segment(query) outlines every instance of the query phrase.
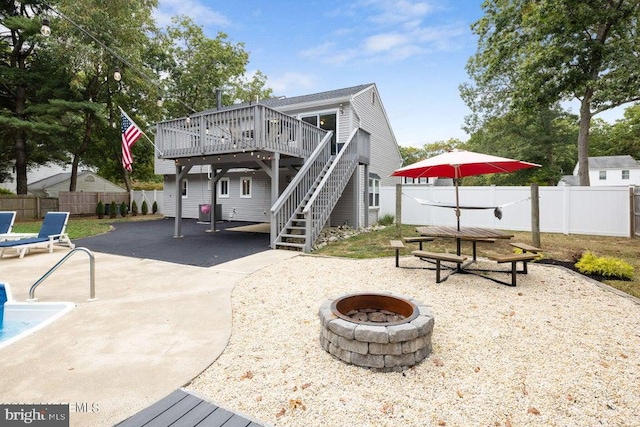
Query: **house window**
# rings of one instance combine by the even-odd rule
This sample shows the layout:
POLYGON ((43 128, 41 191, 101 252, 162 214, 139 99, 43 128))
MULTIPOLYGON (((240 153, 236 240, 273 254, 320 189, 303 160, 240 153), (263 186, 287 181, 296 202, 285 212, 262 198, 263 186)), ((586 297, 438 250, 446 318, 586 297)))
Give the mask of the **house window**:
POLYGON ((606 171, 599 171, 599 180, 606 180, 606 171))
POLYGON ((240 197, 243 198, 251 198, 252 184, 252 178, 250 177, 242 177, 240 180, 240 197))
POLYGON ((332 154, 336 154, 341 148, 342 144, 341 143, 339 147, 337 144, 337 112, 321 114, 316 114, 301 116, 300 119, 314 126, 319 127, 325 130, 329 130, 333 132, 331 142, 331 146, 332 154))
POLYGON ((624 170, 620 171, 622 172, 622 179, 625 180, 629 180, 630 175, 629 174, 629 170, 624 170))
POLYGON ((217 196, 220 198, 229 198, 229 178, 221 178, 218 182, 218 191, 217 196))
POLYGON ((376 178, 370 177, 369 180, 369 207, 379 207, 380 180, 376 178))
POLYGON ((188 181, 189 180, 186 179, 182 180, 181 191, 182 198, 187 198, 188 196, 188 181))

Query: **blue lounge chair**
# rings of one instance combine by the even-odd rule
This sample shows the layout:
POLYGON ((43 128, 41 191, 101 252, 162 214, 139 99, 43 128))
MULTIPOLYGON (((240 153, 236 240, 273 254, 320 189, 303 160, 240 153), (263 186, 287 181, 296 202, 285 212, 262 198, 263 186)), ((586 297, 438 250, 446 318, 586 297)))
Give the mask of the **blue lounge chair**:
POLYGON ((69 213, 67 212, 48 212, 45 216, 40 232, 37 234, 24 234, 14 233, 12 238, 17 238, 17 240, 4 241, 0 242, 0 258, 3 256, 6 249, 15 249, 19 256, 19 258, 23 258, 26 253, 32 249, 40 248, 44 248, 48 249, 49 253, 52 253, 55 244, 63 244, 73 249, 75 246, 70 240, 66 233, 66 229, 69 213))
POLYGON ((11 233, 13 225, 15 220, 16 212, 14 211, 0 211, 0 240, 2 240, 2 235, 6 234, 11 233))

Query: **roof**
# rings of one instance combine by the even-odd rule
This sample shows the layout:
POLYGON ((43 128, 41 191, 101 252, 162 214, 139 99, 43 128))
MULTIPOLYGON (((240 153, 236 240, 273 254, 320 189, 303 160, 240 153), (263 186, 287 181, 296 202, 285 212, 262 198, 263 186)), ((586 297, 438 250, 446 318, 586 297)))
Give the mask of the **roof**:
POLYGON ((609 169, 632 168, 640 168, 640 164, 630 155, 622 155, 620 156, 610 156, 590 157, 588 158, 589 164, 589 169, 609 169))
MULTIPOLYGON (((273 108, 279 108, 288 106, 301 104, 316 103, 324 101, 331 101, 346 100, 368 88, 374 86, 374 82, 350 87, 333 90, 311 94, 292 97, 277 97, 258 100, 258 104, 273 108)), ((206 110, 197 114, 205 113, 209 113, 242 107, 251 105, 255 103, 243 103, 220 107, 220 109, 215 108, 206 110)))
POLYGON ((560 180, 561 183, 572 186, 578 186, 580 185, 579 176, 575 175, 563 175, 561 179, 560 180))
MULTIPOLYGON (((28 185, 29 190, 42 190, 63 182, 71 178, 71 172, 62 172, 43 179, 34 182, 29 184, 28 185)), ((92 174, 92 171, 82 171, 78 172, 78 178, 86 174, 92 174)), ((96 175, 97 178, 101 178, 96 175)))
POLYGON ((70 179, 71 175, 71 172, 62 172, 64 173, 59 173, 43 179, 33 182, 27 186, 31 189, 44 189, 70 179))
POLYGON ((285 97, 270 98, 258 101, 261 104, 274 108, 297 104, 300 104, 349 98, 374 85, 375 84, 371 83, 351 87, 316 93, 307 95, 297 96, 289 98, 285 97))

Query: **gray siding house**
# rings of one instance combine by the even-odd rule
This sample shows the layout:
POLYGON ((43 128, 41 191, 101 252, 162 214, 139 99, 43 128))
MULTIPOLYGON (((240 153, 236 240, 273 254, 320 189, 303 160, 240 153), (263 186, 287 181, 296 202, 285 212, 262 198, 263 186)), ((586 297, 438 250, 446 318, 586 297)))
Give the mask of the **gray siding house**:
POLYGON ((157 124, 156 143, 161 153, 156 159, 155 172, 164 175, 164 203, 166 216, 175 217, 175 236, 181 235, 181 218, 199 218, 210 205, 220 205, 221 211, 210 210, 215 217, 211 227, 215 228, 215 219, 271 223, 271 247, 285 247, 308 251, 324 226, 346 225, 359 229, 378 220, 380 186, 400 183, 399 179, 389 175, 402 164, 399 148, 375 84, 366 84, 353 87, 289 98, 284 97, 261 100, 257 103, 221 107, 157 124))

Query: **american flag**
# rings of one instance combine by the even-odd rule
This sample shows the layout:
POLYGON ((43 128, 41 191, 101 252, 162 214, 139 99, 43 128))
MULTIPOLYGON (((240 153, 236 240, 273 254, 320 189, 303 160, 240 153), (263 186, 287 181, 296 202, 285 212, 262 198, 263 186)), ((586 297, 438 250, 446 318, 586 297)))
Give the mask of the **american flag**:
POLYGON ((134 144, 141 136, 142 132, 138 126, 122 111, 121 112, 122 147, 122 161, 123 167, 129 171, 133 170, 131 166, 133 162, 131 148, 134 144))

